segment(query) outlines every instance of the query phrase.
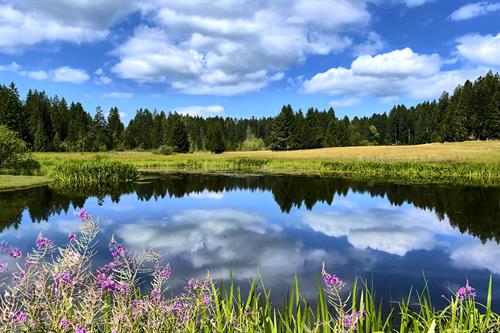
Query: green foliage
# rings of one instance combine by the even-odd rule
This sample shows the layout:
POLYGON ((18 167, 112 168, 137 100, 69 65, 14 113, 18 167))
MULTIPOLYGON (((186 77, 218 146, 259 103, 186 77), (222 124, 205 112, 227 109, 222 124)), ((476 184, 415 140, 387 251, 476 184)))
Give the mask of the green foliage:
POLYGON ((65 184, 74 186, 93 185, 93 184, 106 185, 118 184, 123 182, 134 181, 138 179, 138 172, 136 167, 130 164, 114 161, 110 161, 102 159, 95 159, 97 160, 73 161, 68 160, 62 161, 53 161, 53 165, 50 166, 49 175, 59 184, 65 184))
POLYGON ((254 138, 249 138, 244 141, 238 146, 238 150, 243 151, 254 151, 263 150, 265 147, 264 141, 260 138, 254 138))
POLYGON ((37 173, 40 168, 40 164, 32 158, 25 142, 19 138, 16 132, 9 130, 5 125, 0 125, 0 173, 19 174, 28 174, 28 175, 37 173))
POLYGON ((225 149, 224 134, 221 123, 217 121, 207 128, 207 132, 206 147, 210 152, 218 154, 224 152, 225 149))
POLYGON ((139 109, 126 127, 122 123, 119 110, 115 107, 111 108, 106 118, 99 106, 94 116, 87 113, 80 102, 72 102, 69 106, 64 98, 48 97, 44 91, 29 90, 23 103, 14 84, 8 86, 0 85, 0 123, 15 131, 35 151, 98 151, 122 149, 136 149, 153 150, 165 144, 175 147, 177 152, 199 151, 208 150, 215 152, 241 149, 249 138, 248 133, 261 140, 272 150, 292 150, 328 147, 382 144, 405 145, 421 144, 433 142, 453 142, 476 139, 481 140, 500 139, 500 76, 490 71, 473 82, 467 81, 455 89, 451 95, 445 91, 437 101, 425 101, 414 106, 396 105, 388 112, 369 116, 339 119, 332 108, 323 111, 310 107, 305 114, 300 109, 294 111, 290 105, 284 105, 276 117, 253 118, 245 119, 214 117, 207 118, 139 109))
POLYGON ((162 155, 170 155, 174 153, 175 152, 175 148, 171 146, 167 145, 161 145, 161 146, 157 148, 154 152, 155 154, 162 155))

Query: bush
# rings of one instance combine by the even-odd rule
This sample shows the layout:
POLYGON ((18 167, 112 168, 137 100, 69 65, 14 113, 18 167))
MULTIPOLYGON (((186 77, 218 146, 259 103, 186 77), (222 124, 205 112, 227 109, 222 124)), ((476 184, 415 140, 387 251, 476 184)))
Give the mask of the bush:
POLYGON ((33 159, 25 142, 19 138, 15 132, 10 130, 5 125, 0 125, 0 173, 21 174, 35 174, 40 168, 40 164, 33 159))
POLYGON ((264 141, 262 139, 258 138, 249 138, 251 139, 247 139, 239 145, 239 150, 242 151, 252 151, 263 150, 265 147, 264 141))
POLYGON ((163 155, 170 155, 174 153, 175 149, 174 147, 167 145, 163 145, 159 147, 154 151, 154 154, 163 155))

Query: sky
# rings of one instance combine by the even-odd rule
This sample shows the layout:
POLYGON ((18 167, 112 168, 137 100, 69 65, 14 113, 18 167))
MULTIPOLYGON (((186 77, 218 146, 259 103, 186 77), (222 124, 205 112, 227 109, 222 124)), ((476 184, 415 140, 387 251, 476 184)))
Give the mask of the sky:
POLYGON ((485 74, 489 70, 500 71, 500 2, 491 1, 411 0, 285 0, 276 1, 240 0, 203 1, 67 0, 0 0, 0 84, 15 82, 23 96, 29 88, 44 90, 51 96, 56 95, 81 102, 92 115, 97 105, 107 109, 117 105, 125 122, 131 119, 139 107, 204 116, 259 117, 276 115, 283 104, 291 104, 294 109, 313 107, 320 109, 334 108, 337 115, 353 117, 388 111, 395 104, 413 105, 423 100, 438 98, 444 90, 452 92, 456 85, 485 74))

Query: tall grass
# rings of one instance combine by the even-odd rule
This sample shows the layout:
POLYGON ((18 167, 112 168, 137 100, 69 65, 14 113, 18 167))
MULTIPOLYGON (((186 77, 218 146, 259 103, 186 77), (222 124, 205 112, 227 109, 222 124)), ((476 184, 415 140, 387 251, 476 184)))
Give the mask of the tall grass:
POLYGON ((111 161, 100 159, 102 160, 77 161, 65 160, 55 162, 49 169, 48 174, 55 179, 56 183, 66 185, 73 185, 77 186, 98 184, 102 185, 117 184, 123 182, 138 180, 138 172, 136 167, 130 164, 116 161, 111 161))
MULTIPOLYGON (((491 310, 492 285, 490 281, 486 306, 474 301, 475 290, 468 285, 449 295, 449 304, 445 309, 437 310, 432 307, 427 289, 418 294, 416 304, 410 304, 411 294, 397 306, 386 312, 365 282, 356 280, 351 290, 346 290, 346 285, 339 277, 330 274, 323 268, 319 279, 316 305, 312 306, 301 294, 298 279, 294 278, 288 295, 282 306, 275 306, 262 278, 251 282, 249 291, 245 293, 232 280, 227 283, 214 281, 208 272, 203 280, 189 279, 181 296, 166 296, 172 271, 169 265, 163 263, 160 255, 153 251, 138 254, 126 249, 112 238, 109 245, 113 260, 101 268, 94 268, 92 263, 100 222, 81 210, 82 228, 80 235, 70 234, 68 245, 58 247, 50 240, 40 235, 36 242, 36 248, 25 257, 25 263, 18 266, 13 279, 4 274, 5 291, 0 298, 0 332, 104 332, 108 333, 131 332, 293 332, 301 333, 316 332, 334 333, 339 332, 498 332, 500 328, 500 316, 491 310)), ((0 249, 18 260, 23 256, 16 248, 1 243, 0 249)), ((6 271, 6 266, 0 262, 0 271, 6 271)))

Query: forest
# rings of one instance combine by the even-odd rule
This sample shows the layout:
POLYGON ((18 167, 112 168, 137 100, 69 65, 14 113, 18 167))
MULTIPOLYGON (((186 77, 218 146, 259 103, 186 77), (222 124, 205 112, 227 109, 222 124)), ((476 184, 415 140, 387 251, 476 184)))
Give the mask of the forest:
POLYGON ((50 97, 43 91, 29 90, 26 97, 22 99, 14 83, 0 86, 0 123, 17 132, 33 151, 96 151, 141 149, 165 152, 211 151, 217 153, 227 150, 258 150, 266 148, 274 150, 289 150, 344 146, 377 145, 408 145, 436 142, 453 142, 469 140, 487 140, 500 138, 500 74, 491 71, 472 82, 468 80, 462 85, 457 86, 452 94, 444 91, 438 100, 424 101, 414 106, 396 105, 389 111, 381 114, 374 113, 369 117, 338 118, 333 108, 321 111, 315 108, 293 110, 291 105, 284 105, 276 117, 240 119, 219 116, 206 118, 156 110, 139 109, 127 126, 122 122, 118 108, 112 106, 107 115, 98 105, 93 116, 85 110, 80 102, 74 101, 70 103, 58 96, 50 97))

